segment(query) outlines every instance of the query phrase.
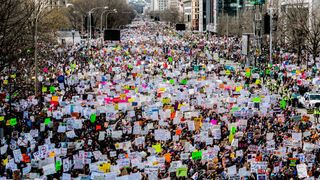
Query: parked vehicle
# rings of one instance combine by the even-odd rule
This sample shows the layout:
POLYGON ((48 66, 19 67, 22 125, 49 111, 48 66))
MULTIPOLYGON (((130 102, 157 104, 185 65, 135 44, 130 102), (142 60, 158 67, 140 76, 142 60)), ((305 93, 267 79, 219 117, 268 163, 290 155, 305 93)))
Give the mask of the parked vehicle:
POLYGON ((320 95, 319 93, 315 93, 310 92, 306 93, 305 93, 303 97, 302 95, 299 99, 299 103, 304 107, 308 109, 312 109, 318 107, 320 107, 320 95))

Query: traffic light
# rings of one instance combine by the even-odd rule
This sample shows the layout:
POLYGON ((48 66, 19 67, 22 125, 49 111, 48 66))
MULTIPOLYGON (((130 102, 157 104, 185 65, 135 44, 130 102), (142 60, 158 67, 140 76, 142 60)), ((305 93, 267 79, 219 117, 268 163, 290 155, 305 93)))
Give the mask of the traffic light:
POLYGON ((91 24, 94 28, 96 24, 95 23, 93 14, 91 14, 91 24))
POLYGON ((84 18, 84 22, 83 27, 85 27, 86 32, 88 29, 89 20, 88 22, 88 16, 86 16, 84 18))
POLYGON ((91 29, 92 37, 95 37, 95 29, 96 23, 95 23, 93 14, 91 14, 91 29))
MULTIPOLYGON (((88 15, 87 14, 84 18, 84 22, 83 26, 84 26, 87 31, 90 23, 89 20, 88 15)), ((93 15, 91 15, 91 26, 94 30, 95 24, 95 23, 93 15)))
POLYGON ((267 12, 264 16, 263 20, 264 22, 264 34, 269 34, 270 32, 270 16, 267 12))

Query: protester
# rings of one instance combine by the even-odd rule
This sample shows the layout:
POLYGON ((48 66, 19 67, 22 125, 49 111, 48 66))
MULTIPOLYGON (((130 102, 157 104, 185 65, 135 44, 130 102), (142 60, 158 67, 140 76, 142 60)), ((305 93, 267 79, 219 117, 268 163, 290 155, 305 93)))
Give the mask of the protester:
MULTIPOLYGON (((0 121, 1 125, 1 160, 0 171, 1 177, 11 179, 79 179, 83 178, 128 179, 229 179, 235 178, 258 179, 276 179, 319 178, 320 170, 319 132, 320 125, 307 114, 302 114, 297 109, 299 96, 312 90, 310 81, 318 76, 309 69, 286 62, 290 57, 277 56, 279 64, 262 64, 258 67, 244 67, 244 58, 241 54, 241 42, 238 38, 208 37, 188 32, 177 32, 167 26, 149 21, 135 21, 130 27, 122 32, 121 42, 107 42, 106 46, 100 47, 98 39, 90 49, 84 44, 65 48, 51 47, 47 51, 48 57, 43 57, 40 64, 41 94, 35 96, 33 90, 11 94, 10 85, 17 80, 11 69, 2 74, 0 121)), ((31 83, 33 78, 27 75, 25 78, 31 83)))

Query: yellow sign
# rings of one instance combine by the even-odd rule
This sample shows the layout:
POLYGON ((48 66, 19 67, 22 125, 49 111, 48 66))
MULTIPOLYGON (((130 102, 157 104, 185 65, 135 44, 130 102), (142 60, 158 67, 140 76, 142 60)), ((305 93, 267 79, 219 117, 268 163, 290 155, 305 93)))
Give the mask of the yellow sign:
POLYGON ((242 86, 238 86, 237 88, 236 86, 236 92, 240 92, 242 90, 242 86))
POLYGON ((53 151, 49 153, 49 157, 52 157, 50 158, 55 157, 55 152, 53 151))
POLYGON ((126 94, 120 94, 120 99, 126 99, 126 94))
POLYGON ((129 98, 128 101, 129 102, 131 103, 135 101, 135 99, 133 98, 129 98))
POLYGON ((170 98, 163 98, 162 101, 163 104, 170 104, 171 100, 170 98))
POLYGON ((99 171, 106 173, 110 172, 110 170, 111 164, 109 163, 103 163, 99 165, 98 168, 99 171))
POLYGON ((162 152, 162 148, 160 143, 155 144, 157 145, 152 145, 152 148, 155 149, 156 154, 157 153, 161 153, 162 152))
POLYGON ((161 92, 165 92, 166 90, 166 88, 162 87, 163 88, 159 88, 160 93, 161 92))
POLYGON ((234 135, 232 134, 230 134, 229 137, 229 143, 233 143, 232 142, 234 138, 234 135))
POLYGON ((8 156, 7 158, 2 160, 2 163, 5 167, 8 163, 8 156))

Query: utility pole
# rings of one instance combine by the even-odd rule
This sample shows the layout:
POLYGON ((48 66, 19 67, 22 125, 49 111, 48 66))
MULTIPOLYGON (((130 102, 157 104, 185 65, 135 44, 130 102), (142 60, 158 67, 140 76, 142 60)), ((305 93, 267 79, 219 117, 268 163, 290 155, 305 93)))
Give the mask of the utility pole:
POLYGON ((270 40, 269 53, 270 58, 269 56, 270 59, 269 60, 272 65, 272 53, 273 55, 272 46, 273 40, 272 36, 273 28, 273 8, 269 8, 270 16, 270 38, 269 36, 270 40))
MULTIPOLYGON (((255 13, 254 26, 255 27, 254 29, 256 42, 255 49, 256 47, 255 51, 258 50, 260 55, 261 51, 262 47, 262 6, 260 3, 258 7, 259 8, 257 11, 256 6, 257 6, 255 3, 254 8, 254 15, 255 13)), ((255 66, 256 64, 256 58, 254 53, 253 56, 255 60, 255 66)))
POLYGON ((218 23, 217 25, 218 21, 217 20, 218 16, 217 1, 218 0, 214 0, 214 29, 216 34, 218 31, 218 23))
POLYGON ((92 37, 91 38, 92 34, 91 36, 92 28, 91 30, 92 25, 91 18, 92 18, 92 14, 91 9, 88 14, 89 16, 89 20, 88 18, 89 22, 89 41, 91 41, 91 39, 92 37))
POLYGON ((238 27, 240 31, 239 32, 241 33, 237 33, 240 35, 242 32, 242 26, 240 29, 240 21, 239 23, 240 15, 239 9, 240 5, 240 0, 237 0, 237 10, 236 8, 237 12, 237 15, 236 13, 237 17, 237 27, 238 27))
POLYGON ((239 12, 240 0, 237 0, 237 4, 236 11, 237 15, 236 13, 237 17, 237 21, 239 24, 239 12))
POLYGON ((229 36, 229 16, 227 11, 227 36, 229 36))

